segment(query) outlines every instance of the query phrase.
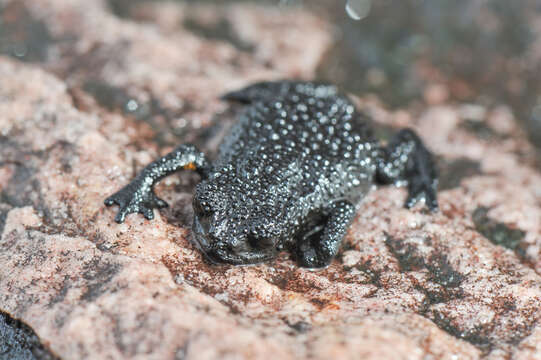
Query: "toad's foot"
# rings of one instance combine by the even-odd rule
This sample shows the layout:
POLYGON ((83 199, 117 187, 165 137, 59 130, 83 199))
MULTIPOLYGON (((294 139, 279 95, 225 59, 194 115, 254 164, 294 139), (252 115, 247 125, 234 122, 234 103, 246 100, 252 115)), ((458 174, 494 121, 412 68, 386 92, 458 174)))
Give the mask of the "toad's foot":
POLYGON ((114 220, 118 223, 123 223, 127 214, 134 213, 138 213, 143 214, 146 219, 151 220, 154 218, 153 209, 165 208, 169 205, 164 201, 155 195, 151 187, 147 185, 142 181, 136 179, 114 194, 109 197, 103 202, 108 206, 115 204, 121 206, 114 220))

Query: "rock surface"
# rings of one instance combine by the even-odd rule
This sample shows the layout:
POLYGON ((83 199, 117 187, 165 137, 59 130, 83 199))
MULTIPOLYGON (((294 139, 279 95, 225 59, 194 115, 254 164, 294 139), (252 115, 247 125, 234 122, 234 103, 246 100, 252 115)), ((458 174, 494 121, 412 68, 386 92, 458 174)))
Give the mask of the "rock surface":
POLYGON ((211 153, 236 112, 217 100, 219 94, 256 80, 289 77, 312 78, 322 55, 331 46, 331 29, 324 21, 301 10, 282 12, 273 8, 242 5, 218 7, 169 3, 142 4, 127 20, 110 3, 57 0, 29 1, 0 1, 4 40, 0 49, 6 55, 0 58, 0 310, 29 325, 48 349, 62 359, 118 358, 165 359, 349 359, 524 359, 541 358, 541 173, 533 165, 534 150, 516 125, 511 111, 503 104, 489 108, 478 105, 428 102, 415 117, 405 110, 387 111, 374 97, 355 99, 382 129, 410 126, 416 129, 441 160, 440 213, 428 214, 420 206, 410 211, 402 208, 405 190, 385 187, 372 192, 362 203, 339 256, 328 268, 316 272, 298 268, 287 252, 272 263, 248 267, 210 266, 190 243, 191 196, 197 176, 186 173, 163 180, 156 191, 172 205, 150 221, 132 214, 122 226, 113 222, 115 209, 104 208, 103 199, 128 181, 138 169, 179 142, 194 141, 211 153))

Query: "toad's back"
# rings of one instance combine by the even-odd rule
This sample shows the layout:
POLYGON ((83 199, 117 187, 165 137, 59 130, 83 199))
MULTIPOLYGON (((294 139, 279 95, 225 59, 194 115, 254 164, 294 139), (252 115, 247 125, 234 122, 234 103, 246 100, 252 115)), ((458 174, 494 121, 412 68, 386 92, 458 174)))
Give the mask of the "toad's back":
POLYGON ((281 82, 266 85, 258 84, 239 93, 231 93, 228 98, 250 104, 241 115, 239 120, 221 146, 215 169, 231 168, 236 174, 237 179, 243 179, 251 183, 252 187, 264 189, 278 186, 283 199, 291 202, 297 199, 310 204, 309 209, 324 207, 339 199, 347 199, 355 202, 362 197, 371 184, 376 167, 373 160, 378 150, 369 128, 346 97, 340 95, 334 86, 309 83, 281 82))

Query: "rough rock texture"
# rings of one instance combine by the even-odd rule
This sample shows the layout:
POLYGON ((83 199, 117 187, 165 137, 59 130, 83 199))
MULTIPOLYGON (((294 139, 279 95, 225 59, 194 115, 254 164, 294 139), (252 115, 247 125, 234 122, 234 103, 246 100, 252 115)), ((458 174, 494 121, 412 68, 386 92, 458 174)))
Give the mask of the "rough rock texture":
POLYGON ((0 1, 4 37, 0 65, 0 310, 31 326, 45 346, 62 359, 119 358, 164 359, 292 359, 296 358, 407 359, 524 359, 541 358, 541 173, 532 166, 534 152, 506 106, 430 103, 419 110, 420 117, 403 110, 389 112, 371 96, 356 100, 382 129, 413 126, 439 158, 442 171, 439 214, 428 214, 420 206, 410 211, 402 208, 405 190, 385 187, 372 192, 362 203, 339 256, 328 268, 315 272, 298 268, 287 252, 273 263, 247 267, 209 266, 190 242, 191 196, 197 177, 188 173, 162 181, 157 191, 172 207, 157 213, 154 222, 132 214, 122 226, 113 222, 115 209, 104 208, 103 199, 128 181, 138 169, 176 143, 194 140, 211 152, 236 113, 217 100, 218 94, 260 78, 312 77, 322 55, 330 45, 330 30, 326 22, 297 9, 281 13, 277 9, 243 5, 217 8, 199 5, 187 6, 171 3, 142 4, 136 23, 102 1, 48 0, 36 1, 0 1))
POLYGON ((0 312, 0 359, 6 359, 29 360, 35 359, 52 360, 57 359, 40 341, 32 329, 20 321, 15 320, 5 313, 0 312))

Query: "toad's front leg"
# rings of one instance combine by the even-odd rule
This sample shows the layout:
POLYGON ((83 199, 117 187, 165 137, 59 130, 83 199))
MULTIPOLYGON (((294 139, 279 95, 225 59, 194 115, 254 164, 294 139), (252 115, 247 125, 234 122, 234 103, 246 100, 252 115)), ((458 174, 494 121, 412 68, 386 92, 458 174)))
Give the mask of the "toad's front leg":
POLYGON ((320 268, 329 265, 332 260, 338 252, 343 238, 346 233, 348 228, 356 213, 354 205, 347 201, 339 201, 331 205, 323 223, 315 227, 315 231, 308 232, 307 234, 302 234, 298 240, 297 249, 297 260, 301 266, 312 268, 320 268))
POLYGON ((204 178, 207 178, 210 166, 204 154, 199 151, 194 145, 181 145, 168 154, 146 166, 130 183, 104 201, 105 205, 110 206, 114 204, 119 204, 120 208, 115 218, 116 222, 120 223, 124 222, 126 215, 132 213, 140 213, 150 220, 154 218, 153 209, 166 207, 167 203, 155 195, 153 189, 154 184, 163 178, 179 170, 195 170, 204 178))

